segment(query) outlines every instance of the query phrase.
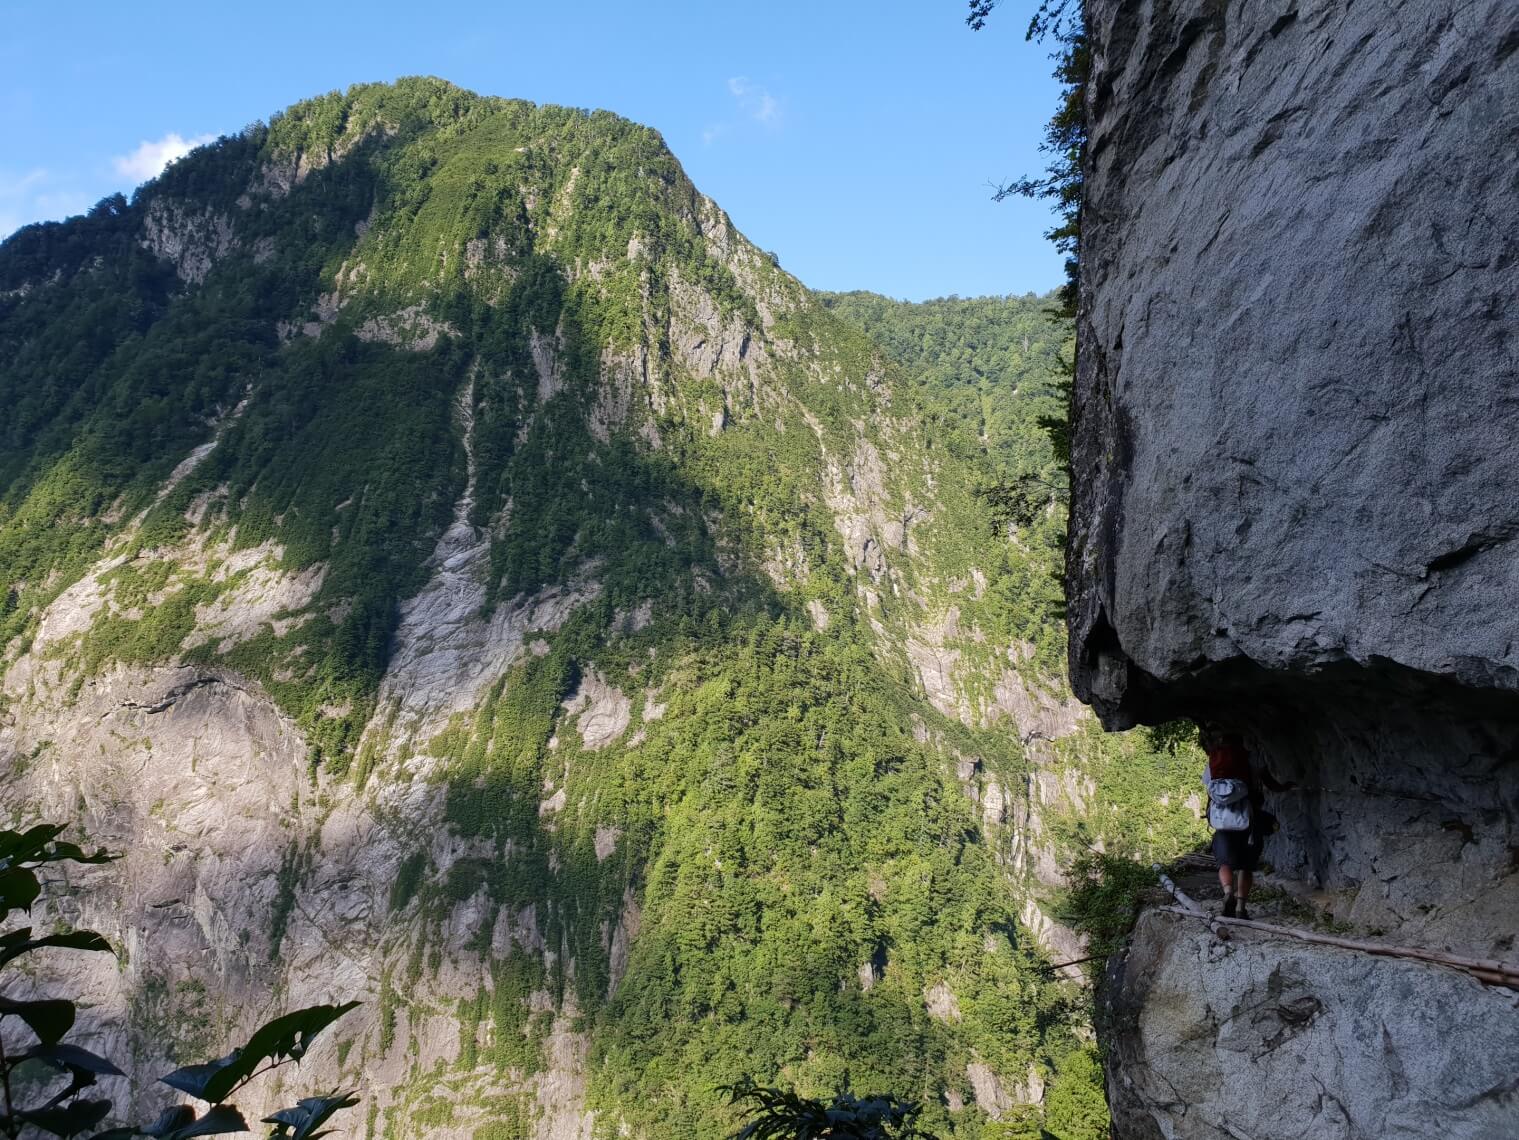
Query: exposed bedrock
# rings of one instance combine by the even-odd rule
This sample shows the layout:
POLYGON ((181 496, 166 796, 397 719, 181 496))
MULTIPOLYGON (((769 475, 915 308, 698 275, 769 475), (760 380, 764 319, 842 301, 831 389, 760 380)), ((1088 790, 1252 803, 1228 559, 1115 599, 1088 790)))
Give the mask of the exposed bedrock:
POLYGON ((1445 967, 1266 937, 1240 928, 1228 943, 1219 942, 1197 921, 1153 910, 1142 917, 1125 957, 1112 965, 1108 988, 1109 1095, 1119 1140, 1312 1138, 1334 1140, 1441 1137, 1445 1140, 1507 1140, 1519 1109, 1519 1081, 1512 1062, 1519 1053, 1519 1020, 1512 991, 1484 986, 1466 974, 1445 967))
MULTIPOLYGON (((1494 889, 1519 863, 1519 473, 1513 458, 1519 423, 1515 297, 1519 292, 1519 155, 1509 143, 1519 133, 1519 9, 1509 0, 1381 4, 1092 0, 1092 43, 1069 577, 1072 681, 1110 728, 1192 715, 1236 723, 1275 773, 1302 786, 1281 800, 1286 827, 1272 856, 1324 887, 1345 888, 1423 874, 1388 905, 1400 913, 1494 889)), ((1462 938, 1496 933, 1482 918, 1462 938)))

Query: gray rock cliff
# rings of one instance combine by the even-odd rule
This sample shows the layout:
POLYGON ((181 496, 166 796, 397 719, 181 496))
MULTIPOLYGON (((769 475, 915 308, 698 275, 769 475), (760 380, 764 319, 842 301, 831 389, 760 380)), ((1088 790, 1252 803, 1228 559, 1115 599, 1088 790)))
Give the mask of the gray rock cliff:
POLYGON ((1083 255, 1078 498, 1072 554, 1074 671, 1083 691, 1111 721, 1148 719, 1226 685, 1215 678, 1260 668, 1278 674, 1405 669, 1431 695, 1441 683, 1509 695, 1519 689, 1519 621, 1510 604, 1519 585, 1519 475, 1510 454, 1519 414, 1512 299, 1519 285, 1519 242, 1510 223, 1519 186, 1519 159, 1510 143, 1519 125, 1519 10, 1502 0, 1481 3, 1311 4, 1096 3, 1083 255))
MULTIPOLYGON (((1519 476, 1512 457, 1519 428, 1519 241, 1512 223, 1519 194, 1519 8, 1506 0, 1382 4, 1094 0, 1087 6, 1091 42, 1068 580, 1073 686, 1111 728, 1187 716, 1232 724, 1273 774, 1297 786, 1272 803, 1284 823, 1266 858, 1342 922, 1402 942, 1513 960, 1519 881, 1519 476)), ((1357 1108, 1355 1087, 1329 1090, 1345 1104, 1345 1121, 1302 1129, 1279 1103, 1249 1102, 1226 1130, 1192 1099, 1133 1076, 1114 1104, 1119 1136, 1433 1135, 1412 1108, 1379 1124, 1357 1108)), ((1172 1047, 1204 1067, 1225 1047, 1148 1013, 1125 1021, 1116 1065, 1172 1047)), ((1165 973, 1196 948, 1161 929, 1141 929, 1149 971, 1165 973)), ((1514 1003, 1483 999, 1460 1015, 1511 1041, 1514 1003)), ((1501 1127, 1469 1115, 1444 1135, 1519 1135, 1519 1108, 1508 1097, 1501 1127)), ((1328 957, 1308 953, 1304 976, 1320 989, 1341 984, 1328 957)), ((1431 1050, 1419 1064, 1444 1064, 1455 1039, 1391 1036, 1431 1050)), ((1386 964, 1364 968, 1363 1000, 1396 986, 1386 964)), ((1414 987, 1415 1017, 1447 1008, 1433 989, 1414 987)), ((1158 989, 1136 994, 1132 972, 1124 1000, 1154 1004, 1158 989)), ((1192 970, 1199 987, 1220 964, 1192 970)), ((1416 1084, 1398 1095, 1423 1104, 1416 1084)), ((1335 1069, 1352 1086, 1365 1074, 1335 1069)))
POLYGON ((1519 1025, 1514 994, 1449 969, 1287 941, 1240 929, 1227 944, 1213 939, 1202 923, 1151 911, 1143 916, 1131 947, 1116 971, 1110 1097, 1121 1136, 1158 1140, 1162 1137, 1379 1137, 1467 1137, 1484 1140, 1512 1137, 1518 1093, 1512 1061, 1519 1053, 1519 1025))
POLYGON ((1443 855, 1508 864, 1519 819, 1519 613, 1519 473, 1509 457, 1519 421, 1512 297, 1519 284, 1519 242, 1507 224, 1519 185, 1519 157, 1497 141, 1519 130, 1519 10, 1497 1, 1479 5, 1398 4, 1396 18, 1349 5, 1094 4, 1075 459, 1077 476, 1070 551, 1072 679, 1111 727, 1184 715, 1218 717, 1245 727, 1278 775, 1300 780, 1285 856, 1327 883, 1365 877, 1378 852, 1372 819, 1417 819, 1382 836, 1456 832, 1462 841, 1443 855))

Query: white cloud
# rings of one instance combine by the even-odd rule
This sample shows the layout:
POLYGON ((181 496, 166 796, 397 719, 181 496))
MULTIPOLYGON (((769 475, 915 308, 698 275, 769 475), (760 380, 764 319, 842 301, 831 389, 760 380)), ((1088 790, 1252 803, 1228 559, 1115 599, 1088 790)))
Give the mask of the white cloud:
POLYGON ((730 128, 729 124, 723 123, 718 123, 705 127, 702 132, 702 139, 703 143, 709 145, 728 132, 730 128))
POLYGON ((780 125, 782 110, 780 102, 767 89, 746 77, 740 76, 728 79, 728 89, 738 102, 741 111, 756 122, 774 128, 780 125))
POLYGON ((49 178, 48 171, 41 169, 34 169, 17 175, 0 169, 0 239, 7 237, 24 225, 37 218, 37 199, 41 196, 38 191, 46 185, 49 178))
POLYGON ((112 162, 118 174, 133 180, 134 185, 154 178, 168 165, 197 147, 214 140, 215 136, 208 134, 186 139, 176 132, 171 132, 157 141, 144 141, 129 155, 115 157, 112 162))

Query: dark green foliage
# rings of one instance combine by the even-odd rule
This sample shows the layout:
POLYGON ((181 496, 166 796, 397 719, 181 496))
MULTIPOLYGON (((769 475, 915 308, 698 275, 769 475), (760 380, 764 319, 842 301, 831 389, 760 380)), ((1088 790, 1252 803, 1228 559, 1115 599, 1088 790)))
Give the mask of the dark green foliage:
MULTIPOLYGON (((685 659, 668 678, 669 708, 622 770, 597 768, 598 809, 649 839, 640 937, 598 1037, 599 1094, 652 1135, 710 1135, 724 1120, 720 1101, 705 1089, 689 1088, 680 1102, 664 1091, 687 1072, 733 1083, 748 1073, 783 1074, 806 1097, 839 1086, 894 1089, 905 1095, 931 1097, 977 1054, 1004 1072, 1026 1072, 1030 1063, 1074 1042, 1073 1008, 1039 972, 1044 960, 1023 947, 1012 896, 966 800, 935 754, 912 737, 907 693, 881 675, 869 651, 814 632, 808 624, 774 620, 685 659), (951 983, 963 1006, 963 1020, 951 1028, 925 1013, 922 994, 936 983, 951 983), (882 975, 868 994, 856 982, 864 962, 882 975), (986 931, 1006 932, 989 950, 986 931)), ((947 1132, 952 1122, 941 1104, 923 1108, 927 1125, 947 1132)))
POLYGON ((1137 916, 1142 892, 1156 885, 1156 876, 1151 868, 1130 859, 1093 852, 1079 857, 1069 871, 1070 885, 1059 912, 1061 920, 1087 935, 1091 954, 1099 956, 1094 971, 1100 975, 1104 959, 1122 948, 1137 916))
POLYGON ((216 1061, 180 1068, 161 1078, 163 1083, 204 1101, 219 1103, 249 1080, 262 1065, 272 1062, 271 1066, 302 1057, 316 1035, 359 1003, 351 1002, 340 1006, 321 1005, 300 1010, 276 1019, 260 1028, 245 1046, 216 1061))
POLYGON ((922 1106, 889 1095, 858 1098, 844 1092, 826 1102, 744 1081, 719 1091, 729 1093, 731 1103, 745 1107, 746 1122, 732 1136, 732 1140, 920 1140, 932 1140, 931 1136, 913 1126, 922 1106))
POLYGON ((300 882, 310 863, 310 853, 290 843, 282 854, 277 883, 277 892, 271 908, 269 945, 271 956, 277 956, 294 909, 296 892, 300 882))
POLYGON ((345 1094, 334 1093, 323 1097, 303 1098, 294 1107, 282 1110, 268 1117, 263 1118, 263 1122, 277 1125, 271 1135, 275 1139, 287 1137, 291 1140, 315 1140, 326 1133, 318 1130, 337 1112, 355 1106, 359 1103, 358 1098, 345 1094))
POLYGON ((902 369, 923 414, 923 439, 964 467, 994 538, 1018 537, 1018 543, 982 543, 977 560, 989 570, 994 596, 985 627, 1041 646, 1038 667, 1047 676, 1063 672, 1063 647, 1058 636, 1064 613, 1062 575, 1068 479, 1058 437, 1065 422, 1072 329, 1068 319, 1056 315, 1051 297, 944 298, 913 305, 864 292, 820 295, 826 307, 862 328, 902 369))
MULTIPOLYGON (((998 188, 995 197, 1000 200, 1013 194, 1051 200, 1062 222, 1045 235, 1066 255, 1067 281, 1060 294, 1065 317, 1075 317, 1078 282, 1078 257, 1085 149, 1087 138, 1085 81, 1090 69, 1090 50, 1086 35, 1084 0, 1040 0, 1029 22, 1026 38, 1033 42, 1054 41, 1055 76, 1063 85, 1059 106, 1046 128, 1042 149, 1050 158, 1044 177, 1025 177, 998 188)), ((1000 0, 970 0, 970 13, 965 22, 974 30, 980 30, 1000 0)))
MULTIPOLYGON (((204 644, 192 656, 209 664, 218 657, 264 683, 317 746, 316 760, 343 768, 370 713, 402 598, 413 593, 465 475, 453 401, 474 390, 480 484, 471 522, 491 526, 510 500, 513 525, 497 528, 491 596, 506 598, 557 579, 605 551, 639 550, 644 560, 619 560, 617 571, 631 583, 674 569, 640 504, 662 499, 672 484, 670 471, 614 449, 601 458, 583 423, 603 350, 643 341, 647 321, 667 318, 664 284, 677 280, 712 295, 724 309, 757 321, 752 303, 706 246, 692 219, 705 208, 656 133, 609 115, 480 98, 436 80, 414 79, 326 96, 198 151, 126 202, 116 198, 82 220, 24 230, 0 249, 0 402, 13 412, 0 429, 0 645, 28 632, 43 607, 96 560, 114 533, 143 511, 135 547, 152 551, 187 539, 186 507, 209 500, 213 533, 240 548, 275 543, 287 568, 326 567, 314 614, 287 637, 259 637, 226 653, 204 644), (226 223, 237 241, 203 282, 189 289, 137 240, 148 223, 199 232, 226 223), (565 388, 558 405, 535 413, 534 336, 554 340, 565 388), (374 327, 400 311, 447 332, 425 353, 366 341, 412 335, 374 327), (154 498, 173 464, 219 431, 219 442, 204 463, 167 496, 154 498), (342 294, 346 303, 329 328, 314 320, 318 298, 342 294), (293 176, 305 164, 283 199, 270 198, 269 180, 293 176), (356 259, 365 269, 359 284, 336 275, 356 259), (471 241, 485 245, 484 266, 470 271, 471 241), (546 229, 556 229, 552 255, 535 249, 546 229), (614 267, 594 282, 582 272, 593 262, 614 267), (637 266, 625 257, 635 240, 645 252, 637 266), (308 321, 323 335, 298 335, 308 321)), ((163 659, 178 650, 203 595, 173 589, 154 615, 109 622, 91 634, 86 666, 163 659)))
MULTIPOLYGON (((140 1134, 158 1137, 162 1140, 187 1140, 191 1137, 232 1133, 248 1131, 247 1121, 235 1106, 215 1105, 198 1117, 193 1108, 186 1106, 175 1106, 165 1110, 154 1124, 142 1129, 140 1134)), ((136 1129, 111 1129, 110 1136, 115 1137, 139 1134, 136 1129)))
POLYGON ((1193 726, 1188 722, 1138 729, 1123 734, 1105 733, 1092 721, 1056 744, 1063 762, 1083 774, 1100 792, 1083 817, 1053 818, 1049 821, 1076 854, 1097 848, 1119 857, 1137 859, 1144 865, 1169 861, 1203 843, 1209 833, 1199 811, 1185 805, 1189 796, 1199 810, 1200 775, 1205 761, 1193 726))
MULTIPOLYGON (((1026 176, 996 188, 996 201, 1014 195, 1050 201, 1061 222, 1045 234, 1065 256, 1066 281, 1057 292, 1060 317, 1072 321, 1076 318, 1079 287, 1079 254, 1087 133, 1086 102, 1091 53, 1085 27, 1085 0, 1041 0, 1031 19, 1025 37, 1031 41, 1055 43, 1055 77, 1062 85, 1059 105, 1047 125, 1041 150, 1050 158, 1043 177, 1026 176)), ((1073 396, 1074 352, 1056 387, 1061 409, 1041 420, 1062 467, 1068 470, 1071 461, 1070 402, 1073 396)), ((979 31, 1000 0, 970 0, 970 14, 965 22, 979 31)))
MULTIPOLYGON (((86 864, 99 864, 111 861, 114 857, 101 850, 86 854, 78 845, 56 839, 66 829, 61 825, 38 825, 23 831, 0 830, 0 920, 8 920, 16 910, 29 911, 41 892, 37 869, 46 865, 67 862, 86 864)), ((22 954, 46 946, 68 946, 72 944, 56 940, 66 938, 94 939, 86 932, 56 934, 47 938, 33 939, 29 927, 0 934, 0 966, 22 954)), ((93 944, 73 948, 90 949, 105 949, 93 944)))
MULTIPOLYGON (((18 1052, 14 1036, 0 1050, 0 1134, 15 1140, 44 1134, 67 1138, 94 1130, 112 1113, 111 1099, 81 1096, 102 1078, 125 1075, 112 1061, 61 1040, 75 1024, 75 1002, 64 998, 17 1001, 0 993, 0 1024, 13 1017, 27 1027, 37 1043, 18 1052), (44 1099, 23 1106, 24 1087, 44 1099)), ((357 1004, 318 1006, 292 1012, 261 1027, 245 1046, 216 1061, 179 1069, 162 1078, 163 1083, 209 1103, 203 1115, 186 1105, 167 1109, 154 1124, 144 1127, 118 1126, 96 1134, 93 1140, 116 1140, 143 1135, 169 1140, 247 1131, 247 1123, 235 1107, 223 1102, 255 1077, 302 1057, 317 1034, 357 1004)), ((108 862, 116 857, 99 850, 90 855, 74 844, 57 840, 62 826, 40 825, 23 832, 0 830, 0 921, 18 910, 30 910, 40 893, 36 870, 47 865, 108 862)), ((71 930, 33 939, 29 927, 0 932, 0 967, 26 952, 45 948, 110 951, 107 941, 91 931, 71 930)), ((304 1101, 266 1121, 277 1125, 271 1136, 316 1140, 315 1128, 339 1110, 358 1103, 342 1094, 304 1101)))
MULTIPOLYGON (((0 997, 0 1015, 18 1016, 39 1039, 42 1049, 55 1048, 57 1044, 73 1025, 75 1011, 72 1003, 60 1000, 47 1000, 19 1002, 0 997)), ((35 1049, 31 1055, 39 1055, 35 1049)))
POLYGON ((392 911, 404 909, 416 895, 426 864, 426 856, 422 851, 416 851, 407 856, 403 861, 391 886, 389 900, 392 911))
POLYGON ((1044 1104, 1044 1134, 1054 1140, 1107 1140, 1109 1133, 1109 1112, 1103 1089, 1103 1075, 1101 1062, 1097 1049, 1087 1046, 1070 1052, 1057 1060, 1055 1075, 1047 1091, 1044 1104))

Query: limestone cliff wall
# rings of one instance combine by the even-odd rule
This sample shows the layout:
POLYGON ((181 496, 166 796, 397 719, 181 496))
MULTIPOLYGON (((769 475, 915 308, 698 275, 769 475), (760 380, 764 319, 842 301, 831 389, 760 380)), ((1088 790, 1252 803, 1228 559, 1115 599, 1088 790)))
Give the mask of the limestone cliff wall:
MULTIPOLYGON (((1403 941, 1512 959, 1519 890, 1519 468, 1513 461, 1519 426, 1519 231, 1512 225, 1519 189, 1519 7, 1507 0, 1393 0, 1376 6, 1342 0, 1090 0, 1091 45, 1068 581, 1072 684, 1110 728, 1187 716, 1232 724, 1276 776, 1297 786, 1273 802, 1284 823, 1266 857, 1342 922, 1403 941)), ((1125 1096, 1115 1100, 1120 1135, 1239 1136, 1182 1109, 1189 1096, 1125 1096)), ((1119 1056, 1176 1047, 1202 1065, 1224 1044, 1174 1039, 1148 1015, 1128 1021, 1119 1056)), ((1240 1108, 1231 1125, 1252 1136, 1289 1134, 1285 1117, 1240 1108)), ((1169 969, 1183 944, 1151 930, 1151 970, 1169 969)), ((1432 1134, 1325 1123, 1313 1135, 1432 1134)), ((1508 1101, 1505 1133, 1473 1125, 1464 1135, 1514 1135, 1519 1110, 1508 1101)), ((1512 1002, 1473 1015, 1512 1027, 1512 1002)))
POLYGON ((1075 686, 1111 727, 1190 714, 1236 722, 1281 775, 1301 783, 1278 856, 1330 885, 1373 876, 1382 834, 1421 847, 1419 857, 1510 866, 1519 838, 1519 543, 1519 468, 1511 461, 1519 417, 1514 296, 1519 287, 1519 238, 1510 222, 1519 192, 1519 157, 1502 141, 1519 132, 1519 9, 1502 0, 1473 3, 1130 3, 1091 4, 1090 142, 1084 214, 1070 585, 1071 665, 1075 686))
POLYGON ((1342 2, 1097 2, 1092 5, 1091 141, 1083 231, 1078 503, 1073 553, 1073 662, 1078 683, 1109 720, 1147 718, 1208 689, 1229 666, 1295 672, 1386 664, 1473 689, 1519 692, 1519 544, 1519 474, 1511 451, 1519 414, 1513 298, 1519 286, 1519 237, 1512 224, 1519 169, 1511 141, 1519 127, 1519 10, 1505 0, 1462 4, 1410 0, 1373 7, 1342 2))

